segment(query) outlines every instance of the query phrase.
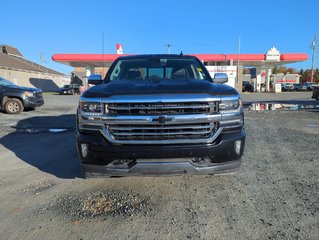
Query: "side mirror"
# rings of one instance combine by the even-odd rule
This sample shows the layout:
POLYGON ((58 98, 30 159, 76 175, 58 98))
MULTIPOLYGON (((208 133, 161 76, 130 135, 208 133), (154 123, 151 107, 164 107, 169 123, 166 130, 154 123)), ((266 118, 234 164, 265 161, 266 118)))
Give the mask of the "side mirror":
POLYGON ((214 76, 213 80, 215 84, 216 83, 223 83, 228 82, 228 78, 227 74, 223 73, 215 73, 214 76))
POLYGON ((102 76, 98 74, 92 74, 94 75, 90 75, 88 78, 88 83, 94 85, 98 85, 103 83, 102 76))

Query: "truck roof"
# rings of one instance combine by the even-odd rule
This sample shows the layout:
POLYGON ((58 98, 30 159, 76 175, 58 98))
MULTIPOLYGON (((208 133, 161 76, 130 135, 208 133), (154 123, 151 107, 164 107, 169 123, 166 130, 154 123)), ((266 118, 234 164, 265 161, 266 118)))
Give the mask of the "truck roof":
POLYGON ((154 58, 172 58, 177 59, 175 58, 186 59, 198 59, 194 56, 187 55, 173 54, 139 54, 141 55, 138 55, 122 56, 117 59, 133 59, 154 58))

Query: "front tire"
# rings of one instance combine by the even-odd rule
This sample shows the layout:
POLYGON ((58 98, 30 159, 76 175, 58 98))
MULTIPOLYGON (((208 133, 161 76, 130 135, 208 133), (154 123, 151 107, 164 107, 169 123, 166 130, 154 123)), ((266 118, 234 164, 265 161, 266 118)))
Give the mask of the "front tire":
POLYGON ((5 107, 5 112, 9 114, 18 114, 22 112, 24 108, 22 103, 19 99, 15 99, 14 98, 7 100, 4 107, 5 107))

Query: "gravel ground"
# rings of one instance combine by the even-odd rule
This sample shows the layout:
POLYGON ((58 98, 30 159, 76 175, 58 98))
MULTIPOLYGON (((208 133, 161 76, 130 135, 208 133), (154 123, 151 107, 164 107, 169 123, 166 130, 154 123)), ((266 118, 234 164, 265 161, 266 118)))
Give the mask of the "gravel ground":
POLYGON ((97 190, 97 191, 85 194, 81 193, 82 194, 73 193, 66 196, 60 197, 57 201, 50 204, 52 207, 51 209, 59 214, 64 214, 74 218, 75 219, 79 218, 84 220, 92 218, 101 217, 105 217, 111 215, 112 217, 125 216, 123 217, 133 216, 137 212, 143 212, 146 214, 148 214, 146 207, 146 200, 141 198, 136 195, 125 194, 118 192, 114 192, 97 190))
POLYGON ((0 225, 1 239, 176 239, 319 239, 319 182, 318 178, 319 166, 318 148, 319 138, 319 110, 284 111, 282 110, 262 112, 245 110, 245 126, 247 133, 246 147, 241 170, 236 176, 186 176, 164 177, 137 177, 98 179, 81 179, 75 147, 74 113, 78 96, 67 96, 63 100, 66 104, 62 110, 56 108, 60 100, 59 96, 49 95, 48 105, 31 112, 25 112, 15 117, 0 113, 1 130, 0 135, 0 203, 0 225), (67 131, 54 133, 46 131, 18 131, 22 129, 47 129, 60 128, 67 131))

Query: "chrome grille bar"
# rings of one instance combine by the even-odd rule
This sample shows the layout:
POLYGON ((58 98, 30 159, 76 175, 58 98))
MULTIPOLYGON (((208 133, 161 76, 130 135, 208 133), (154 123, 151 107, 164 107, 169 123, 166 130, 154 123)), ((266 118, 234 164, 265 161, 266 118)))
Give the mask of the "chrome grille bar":
POLYGON ((159 103, 114 103, 106 104, 105 108, 106 107, 109 115, 116 115, 114 116, 123 115, 161 115, 165 114, 167 115, 182 114, 205 114, 214 113, 218 111, 218 104, 215 102, 187 102, 165 103, 161 102, 159 103))
POLYGON ((195 124, 193 125, 163 125, 165 126, 159 125, 146 125, 148 126, 142 125, 128 125, 130 126, 124 125, 114 125, 116 126, 111 125, 110 124, 109 129, 113 131, 114 130, 126 131, 133 130, 156 130, 160 129, 164 130, 169 129, 167 130, 178 129, 200 129, 207 128, 211 129, 213 126, 213 124, 208 126, 203 126, 195 124))
POLYGON ((136 125, 138 126, 130 125, 123 125, 125 126, 120 125, 114 126, 110 125, 109 130, 113 136, 144 136, 142 135, 149 136, 154 136, 155 139, 157 136, 180 135, 189 135, 190 138, 193 135, 204 135, 208 136, 213 130, 216 124, 210 123, 205 123, 200 125, 192 124, 194 125, 156 125, 158 126, 150 125, 152 126, 144 125, 136 125))
POLYGON ((111 132, 106 129, 100 131, 103 136, 109 141, 114 144, 184 144, 209 143, 213 143, 221 133, 223 129, 222 127, 216 128, 208 134, 203 135, 203 134, 192 135, 192 137, 188 134, 180 135, 176 134, 172 135, 164 135, 155 136, 153 135, 149 136, 145 135, 139 136, 116 136, 111 134, 111 132))
POLYGON ((158 125, 150 124, 140 124, 136 125, 132 124, 118 124, 114 125, 112 124, 106 125, 106 130, 112 137, 116 141, 121 141, 125 140, 134 142, 136 140, 154 141, 171 139, 169 140, 194 139, 207 139, 216 132, 217 124, 211 122, 207 122, 188 124, 184 124, 181 122, 178 124, 156 124, 158 125))
POLYGON ((166 132, 156 132, 150 133, 146 132, 136 133, 138 132, 130 133, 126 132, 124 133, 120 133, 116 132, 116 133, 113 132, 112 134, 116 136, 154 136, 152 137, 156 138, 156 136, 165 136, 172 135, 170 136, 177 135, 201 135, 208 134, 211 132, 209 131, 203 131, 199 132, 172 132, 174 133, 166 132))

